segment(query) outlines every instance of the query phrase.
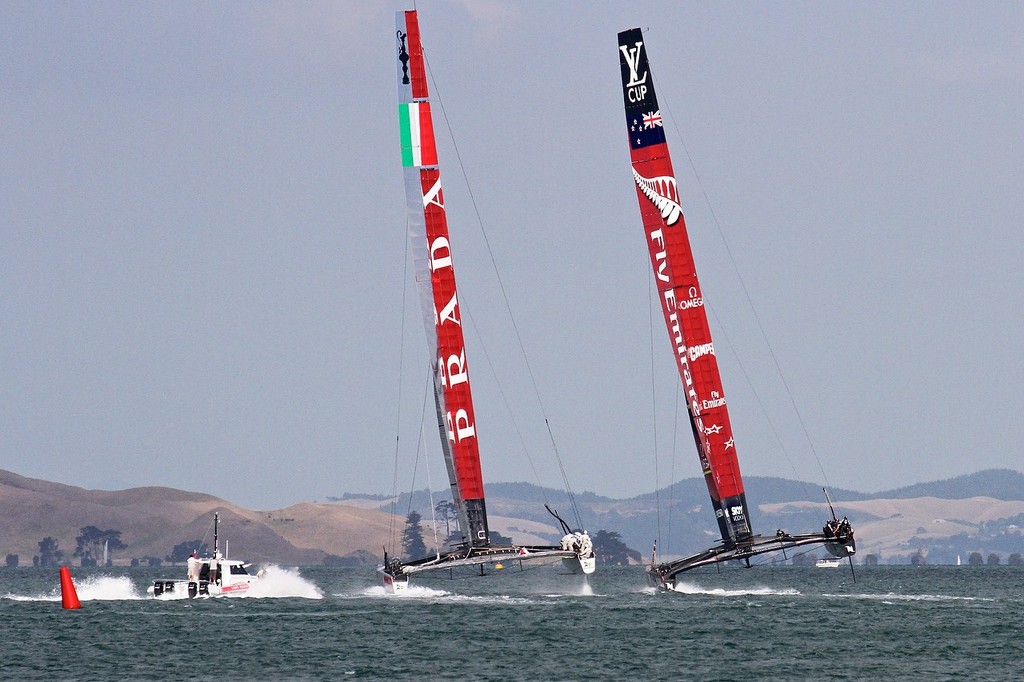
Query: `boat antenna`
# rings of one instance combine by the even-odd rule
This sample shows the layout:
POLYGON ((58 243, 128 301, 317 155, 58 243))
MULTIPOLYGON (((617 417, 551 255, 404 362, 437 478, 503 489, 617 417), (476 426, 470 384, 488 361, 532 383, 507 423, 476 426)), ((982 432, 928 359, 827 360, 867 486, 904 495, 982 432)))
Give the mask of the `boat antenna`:
MULTIPOLYGON (((702 195, 724 249, 758 330, 774 366, 776 374, 781 382, 810 451, 827 487, 831 485, 808 429, 774 348, 769 339, 745 280, 742 275, 719 219, 677 122, 670 107, 661 101, 662 111, 667 113, 675 130, 697 185, 702 195)), ((715 310, 705 301, 727 344, 733 352, 737 365, 744 376, 783 454, 795 473, 796 468, 792 459, 768 413, 767 409, 745 368, 715 310)))
POLYGON ((219 554, 218 536, 219 518, 219 513, 215 511, 214 524, 214 557, 217 558, 219 554))

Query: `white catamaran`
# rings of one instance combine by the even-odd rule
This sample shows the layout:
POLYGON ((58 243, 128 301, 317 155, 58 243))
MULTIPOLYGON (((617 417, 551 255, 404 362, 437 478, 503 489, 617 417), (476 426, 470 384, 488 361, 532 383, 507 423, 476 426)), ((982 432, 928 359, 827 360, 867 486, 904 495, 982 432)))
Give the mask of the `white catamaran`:
POLYGON ((641 29, 637 28, 618 33, 618 51, 633 179, 648 245, 650 258, 669 337, 685 393, 689 422, 722 541, 703 552, 677 560, 658 563, 656 549, 647 573, 649 584, 673 590, 678 573, 735 559, 750 565, 751 557, 821 543, 834 557, 848 557, 855 553, 854 530, 847 519, 838 520, 834 512, 820 533, 790 534, 780 530, 768 537, 753 533, 716 355, 684 220, 679 189, 673 171, 641 29))
POLYGON ((490 541, 477 434, 448 227, 440 179, 425 65, 416 10, 397 13, 396 46, 402 160, 405 180, 410 244, 413 251, 431 359, 435 405, 441 444, 463 539, 449 551, 406 561, 386 553, 377 573, 389 593, 406 589, 410 576, 419 572, 463 566, 481 566, 491 564, 560 559, 571 571, 590 575, 595 569, 596 561, 590 537, 582 530, 573 531, 557 514, 564 534, 559 546, 497 545, 490 541))
POLYGON ((230 597, 245 596, 248 592, 251 584, 262 577, 262 571, 254 575, 248 572, 249 564, 243 561, 229 559, 219 550, 219 513, 214 514, 214 550, 212 556, 200 557, 195 553, 187 559, 187 574, 185 579, 158 579, 146 590, 150 595, 163 599, 180 599, 202 597, 230 597))

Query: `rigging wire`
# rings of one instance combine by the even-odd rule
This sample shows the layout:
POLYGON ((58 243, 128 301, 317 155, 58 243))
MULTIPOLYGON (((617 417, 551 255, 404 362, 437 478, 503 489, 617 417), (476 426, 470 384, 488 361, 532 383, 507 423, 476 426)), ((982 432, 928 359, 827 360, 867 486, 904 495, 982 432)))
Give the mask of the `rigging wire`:
POLYGON ((654 290, 653 277, 648 276, 649 304, 649 331, 651 370, 652 413, 654 449, 656 518, 657 525, 656 544, 662 544, 661 526, 660 483, 659 462, 659 450, 658 429, 656 380, 657 374, 656 370, 654 340, 655 335, 654 306, 654 290))
MULTIPOLYGON (((771 358, 808 445, 827 486, 831 486, 801 413, 786 379, 777 356, 755 307, 747 286, 742 276, 719 220, 698 172, 671 108, 662 101, 662 110, 666 111, 682 147, 688 163, 710 213, 718 235, 724 247, 730 263, 739 283, 762 338, 771 358)), ((747 372, 718 317, 712 307, 712 314, 717 324, 760 407, 784 455, 795 473, 796 468, 781 438, 747 372)), ((705 296, 705 308, 711 307, 705 296)), ((805 488, 810 486, 804 481, 800 481, 805 488)), ((654 78, 656 86, 658 80, 654 78)))
MULTIPOLYGON (((400 439, 401 413, 403 390, 404 356, 406 343, 405 320, 407 309, 407 295, 409 271, 410 248, 409 241, 406 237, 403 241, 405 245, 404 251, 402 284, 399 363, 398 374, 398 393, 395 429, 395 446, 393 470, 392 500, 387 544, 392 551, 395 547, 396 533, 395 527, 398 498, 398 482, 400 439)), ((407 221, 406 231, 407 235, 409 228, 407 221)))
MULTIPOLYGON (((575 499, 575 494, 568 480, 547 416, 547 412, 544 406, 534 372, 525 351, 525 346, 515 318, 505 286, 500 274, 475 195, 472 189, 442 98, 428 61, 424 60, 435 93, 433 99, 438 103, 451 140, 458 164, 467 188, 470 199, 491 263, 516 339, 534 391, 535 396, 546 426, 560 473, 578 525, 583 526, 575 499)), ((423 48, 424 57, 427 51, 423 48)))
MULTIPOLYGON (((200 542, 200 547, 206 544, 206 540, 209 536, 214 524, 214 521, 211 520, 200 542)), ((199 551, 197 547, 195 551, 199 551)), ((207 554, 209 551, 207 549, 207 554)))
MULTIPOLYGON (((434 546, 437 554, 440 555, 440 545, 438 539, 438 528, 433 500, 431 479, 430 472, 430 459, 426 455, 426 439, 424 431, 424 427, 426 420, 428 397, 432 392, 432 387, 428 381, 424 396, 424 400, 421 412, 420 439, 420 447, 424 452, 424 465, 427 481, 427 490, 434 540, 434 546)), ((412 493, 410 496, 410 506, 411 504, 412 493)))
POLYGON ((676 381, 675 402, 673 413, 674 417, 673 434, 670 462, 670 474, 669 479, 671 482, 669 488, 670 494, 668 511, 665 552, 670 553, 672 548, 671 546, 673 513, 676 507, 676 496, 672 486, 678 487, 674 473, 676 457, 678 450, 677 444, 679 423, 679 400, 683 390, 682 384, 676 381))
MULTIPOLYGON (((463 309, 463 316, 468 319, 478 341, 478 345, 491 373, 495 378, 495 384, 506 410, 512 427, 519 441, 538 486, 545 505, 548 501, 545 489, 540 483, 540 477, 522 432, 512 410, 511 405, 502 383, 497 380, 497 371, 473 317, 469 310, 472 306, 466 305, 463 309)), ((467 298, 463 295, 464 304, 467 298)))

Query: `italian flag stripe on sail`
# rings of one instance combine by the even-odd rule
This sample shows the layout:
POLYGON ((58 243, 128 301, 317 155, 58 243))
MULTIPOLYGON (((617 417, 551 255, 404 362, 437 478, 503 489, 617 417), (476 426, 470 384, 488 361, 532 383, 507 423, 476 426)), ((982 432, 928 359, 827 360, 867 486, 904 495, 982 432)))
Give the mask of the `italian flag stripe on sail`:
POLYGON ((433 131, 429 102, 399 103, 399 117, 403 167, 436 166, 438 163, 433 131))

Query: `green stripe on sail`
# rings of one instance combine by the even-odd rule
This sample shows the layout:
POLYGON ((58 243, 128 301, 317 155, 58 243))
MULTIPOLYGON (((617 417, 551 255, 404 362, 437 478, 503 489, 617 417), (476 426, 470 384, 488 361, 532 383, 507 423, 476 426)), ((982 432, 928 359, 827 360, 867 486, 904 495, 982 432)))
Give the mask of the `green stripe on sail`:
POLYGON ((414 156, 414 142, 412 138, 412 123, 410 115, 416 113, 411 111, 412 107, 410 103, 399 103, 399 118, 402 161, 403 168, 417 165, 414 156))

